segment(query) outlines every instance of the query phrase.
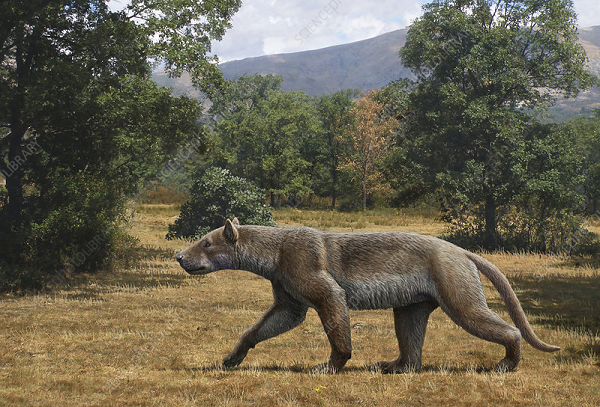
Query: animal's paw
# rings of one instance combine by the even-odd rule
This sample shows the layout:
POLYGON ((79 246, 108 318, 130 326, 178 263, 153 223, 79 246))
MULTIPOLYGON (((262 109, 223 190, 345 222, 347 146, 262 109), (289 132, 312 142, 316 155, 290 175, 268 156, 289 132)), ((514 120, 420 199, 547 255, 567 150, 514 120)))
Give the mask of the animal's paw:
POLYGON ((315 366, 311 369, 313 373, 318 374, 330 374, 337 373, 339 370, 333 367, 331 364, 327 363, 323 363, 315 366))
POLYGON ((518 360, 516 361, 508 359, 504 358, 506 359, 502 359, 495 367, 494 370, 499 373, 506 373, 515 370, 518 364, 518 360))
POLYGON ((232 352, 227 356, 224 358, 222 364, 225 369, 232 369, 236 367, 241 364, 241 363, 244 359, 246 355, 247 354, 235 353, 232 352))

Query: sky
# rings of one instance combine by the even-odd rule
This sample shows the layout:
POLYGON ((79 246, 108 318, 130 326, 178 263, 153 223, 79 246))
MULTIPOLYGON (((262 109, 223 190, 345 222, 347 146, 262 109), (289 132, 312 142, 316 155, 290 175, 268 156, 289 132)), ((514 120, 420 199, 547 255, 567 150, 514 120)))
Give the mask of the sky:
MULTIPOLYGON (((221 41, 213 43, 212 48, 214 54, 218 55, 221 62, 272 54, 295 52, 322 48, 361 40, 406 27, 422 13, 421 5, 430 1, 428 0, 280 0, 243 0, 242 6, 231 21, 232 25, 221 41)), ((598 0, 573 0, 574 6, 579 18, 579 26, 586 27, 600 24, 600 6, 598 0)), ((117 8, 128 0, 111 0, 111 6, 117 8)))

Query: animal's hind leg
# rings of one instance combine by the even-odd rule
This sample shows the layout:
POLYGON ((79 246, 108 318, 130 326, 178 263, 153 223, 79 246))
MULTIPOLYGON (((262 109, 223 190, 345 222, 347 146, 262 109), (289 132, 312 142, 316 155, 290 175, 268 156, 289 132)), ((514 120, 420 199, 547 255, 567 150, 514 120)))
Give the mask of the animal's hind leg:
POLYGON ((487 303, 481 285, 470 284, 454 285, 455 291, 450 295, 444 295, 440 305, 453 321, 473 335, 485 340, 503 345, 506 350, 506 355, 495 368, 499 371, 509 371, 515 369, 520 361, 521 347, 521 335, 519 330, 506 322, 498 315, 487 307, 487 303))
POLYGON ((437 307, 437 303, 428 301, 404 307, 394 308, 394 312, 395 330, 398 341, 400 352, 398 359, 390 362, 380 362, 372 366, 373 369, 379 370, 383 373, 400 373, 408 371, 412 371, 420 369, 421 365, 422 350, 429 316, 437 307))
POLYGON ((454 321, 468 332, 482 339, 503 345, 506 350, 505 356, 496 366, 496 371, 510 371, 515 369, 520 361, 521 349, 521 335, 519 330, 506 322, 486 306, 479 308, 471 308, 466 312, 462 309, 460 313, 445 310, 454 321))
POLYGON ((506 322, 488 307, 481 283, 478 271, 473 263, 460 257, 439 258, 439 267, 448 271, 436 275, 439 280, 437 285, 440 297, 440 306, 450 317, 456 323, 470 333, 482 339, 503 345, 506 350, 506 355, 495 368, 500 371, 509 371, 515 369, 520 361, 521 347, 521 335, 519 330, 506 322))

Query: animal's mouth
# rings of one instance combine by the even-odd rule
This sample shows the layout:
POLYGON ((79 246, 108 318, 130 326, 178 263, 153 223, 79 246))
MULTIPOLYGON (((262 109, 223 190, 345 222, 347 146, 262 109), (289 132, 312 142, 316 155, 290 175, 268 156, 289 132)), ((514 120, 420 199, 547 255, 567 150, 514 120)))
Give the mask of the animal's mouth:
POLYGON ((194 267, 184 267, 184 270, 188 273, 192 275, 206 274, 211 270, 206 266, 196 266, 194 267))

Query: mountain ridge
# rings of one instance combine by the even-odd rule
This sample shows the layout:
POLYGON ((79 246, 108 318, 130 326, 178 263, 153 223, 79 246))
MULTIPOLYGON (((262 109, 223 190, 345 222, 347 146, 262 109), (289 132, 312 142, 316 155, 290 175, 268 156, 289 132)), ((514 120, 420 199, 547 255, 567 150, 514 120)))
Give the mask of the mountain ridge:
MULTIPOLYGON (((226 79, 233 79, 242 75, 264 74, 275 74, 283 77, 282 89, 286 91, 302 91, 311 96, 317 96, 345 89, 356 88, 364 92, 374 89, 378 89, 392 81, 402 78, 415 78, 409 70, 403 66, 398 55, 401 48, 405 43, 408 29, 401 29, 379 35, 369 39, 312 50, 252 57, 228 62, 218 65, 226 79)), ((595 108, 600 108, 600 89, 596 88, 583 93, 575 99, 566 100, 560 99, 553 110, 560 120, 562 116, 571 116, 595 108)), ((578 28, 579 41, 585 49, 589 59, 588 68, 595 75, 600 76, 600 26, 578 28)), ((174 79, 168 78, 164 72, 155 72, 153 77, 159 85, 174 87, 174 94, 187 94, 193 97, 201 96, 192 87, 188 77, 174 79)))

